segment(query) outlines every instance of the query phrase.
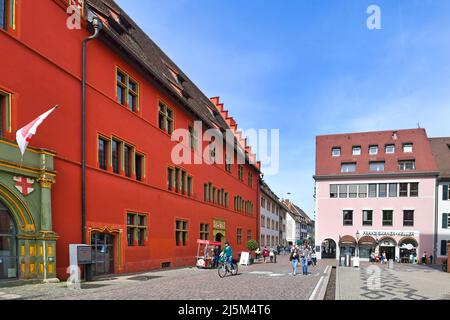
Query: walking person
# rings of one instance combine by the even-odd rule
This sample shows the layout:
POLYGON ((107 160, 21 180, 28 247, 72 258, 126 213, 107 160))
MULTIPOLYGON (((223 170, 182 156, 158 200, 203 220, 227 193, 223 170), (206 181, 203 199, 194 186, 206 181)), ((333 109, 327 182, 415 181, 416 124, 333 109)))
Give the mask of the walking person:
POLYGON ((266 262, 267 257, 269 257, 269 251, 267 247, 268 246, 265 246, 262 253, 264 262, 265 264, 266 262))
POLYGON ((216 245, 213 250, 213 267, 215 270, 218 266, 220 255, 221 251, 219 246, 217 245, 216 245))
POLYGON ((317 259, 315 251, 312 251, 311 257, 312 263, 312 264, 315 268, 317 265, 317 259))
POLYGON ((296 276, 297 264, 298 266, 299 258, 299 253, 297 249, 294 249, 290 256, 290 259, 293 270, 293 275, 296 276))
POLYGON ((303 275, 308 275, 308 259, 307 254, 308 253, 304 252, 301 257, 301 259, 302 271, 303 275))
POLYGON ((429 258, 429 262, 431 266, 433 263, 433 258, 434 258, 432 254, 430 254, 429 258))
POLYGON ((381 258, 381 264, 384 264, 386 259, 386 252, 383 252, 381 258))
POLYGON ((274 250, 272 247, 269 253, 270 261, 272 264, 274 261, 274 250))

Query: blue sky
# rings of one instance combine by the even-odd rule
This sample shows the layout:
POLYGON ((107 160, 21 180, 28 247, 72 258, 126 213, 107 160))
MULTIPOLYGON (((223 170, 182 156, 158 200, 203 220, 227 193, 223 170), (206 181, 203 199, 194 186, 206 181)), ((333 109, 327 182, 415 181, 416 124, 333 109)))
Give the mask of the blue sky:
POLYGON ((277 175, 265 176, 265 180, 280 197, 290 192, 290 198, 310 215, 314 216, 314 198, 315 135, 322 134, 412 128, 419 126, 426 128, 429 136, 450 136, 450 1, 446 0, 283 0, 226 0, 115 0, 198 86, 208 97, 219 96, 241 128, 280 129, 280 169, 277 175), (381 30, 370 30, 366 27, 367 9, 373 3, 381 8, 381 30))

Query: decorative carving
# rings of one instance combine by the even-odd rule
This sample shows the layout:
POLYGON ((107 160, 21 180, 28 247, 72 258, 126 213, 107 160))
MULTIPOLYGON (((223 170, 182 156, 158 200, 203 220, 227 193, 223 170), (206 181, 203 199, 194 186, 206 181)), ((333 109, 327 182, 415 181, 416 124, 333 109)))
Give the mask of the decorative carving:
POLYGON ((44 176, 41 176, 38 180, 39 183, 42 188, 52 189, 51 188, 51 187, 54 182, 54 181, 49 179, 44 176))

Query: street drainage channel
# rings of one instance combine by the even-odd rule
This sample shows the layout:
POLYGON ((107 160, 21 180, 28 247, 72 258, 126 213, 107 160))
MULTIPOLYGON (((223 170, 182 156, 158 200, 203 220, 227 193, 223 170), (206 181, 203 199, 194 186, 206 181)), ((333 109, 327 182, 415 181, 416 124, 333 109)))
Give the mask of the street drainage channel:
POLYGON ((335 300, 336 281, 336 266, 333 266, 331 271, 329 280, 324 298, 324 300, 335 300))
POLYGON ((152 279, 161 278, 161 276, 133 276, 135 277, 131 277, 126 280, 141 281, 147 281, 152 279))

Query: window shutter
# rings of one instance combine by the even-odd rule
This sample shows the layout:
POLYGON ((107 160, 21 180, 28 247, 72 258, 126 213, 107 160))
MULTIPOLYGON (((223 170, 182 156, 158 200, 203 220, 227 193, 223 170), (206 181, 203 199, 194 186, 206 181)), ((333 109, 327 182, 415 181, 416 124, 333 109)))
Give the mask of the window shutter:
POLYGON ((450 200, 448 199, 449 191, 449 185, 443 185, 443 200, 450 200))
POLYGON ((443 229, 447 229, 448 227, 448 213, 443 213, 442 216, 442 227, 443 229))
POLYGON ((442 256, 446 256, 447 254, 447 241, 445 240, 441 240, 441 254, 442 256))

